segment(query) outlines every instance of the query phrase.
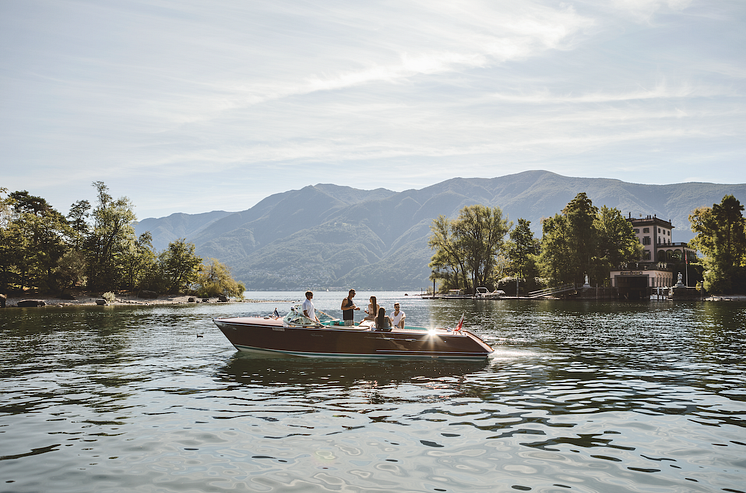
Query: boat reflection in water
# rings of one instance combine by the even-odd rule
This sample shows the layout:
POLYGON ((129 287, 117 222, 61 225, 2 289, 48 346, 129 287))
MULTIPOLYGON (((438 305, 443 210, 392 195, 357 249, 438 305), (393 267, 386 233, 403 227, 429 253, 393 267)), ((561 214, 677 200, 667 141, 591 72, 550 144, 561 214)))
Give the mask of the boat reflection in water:
POLYGON ((468 360, 462 361, 444 360, 414 360, 396 359, 376 360, 366 359, 360 360, 348 359, 344 360, 317 358, 290 358, 270 353, 249 356, 244 352, 236 352, 216 373, 217 378, 227 383, 230 388, 235 385, 242 387, 247 386, 257 389, 270 389, 274 393, 280 387, 285 395, 309 388, 319 391, 323 388, 359 389, 416 383, 420 385, 436 382, 446 385, 460 385, 468 375, 477 375, 491 368, 487 360, 468 360))
POLYGON ((303 315, 300 307, 296 306, 284 318, 270 317, 217 318, 214 322, 228 339, 238 350, 264 353, 268 352, 291 356, 333 358, 394 358, 417 359, 484 360, 493 352, 492 348, 476 335, 466 330, 454 330, 441 328, 429 329, 414 327, 377 330, 372 321, 366 321, 357 325, 345 326, 343 322, 322 313, 321 322, 312 321, 303 315))

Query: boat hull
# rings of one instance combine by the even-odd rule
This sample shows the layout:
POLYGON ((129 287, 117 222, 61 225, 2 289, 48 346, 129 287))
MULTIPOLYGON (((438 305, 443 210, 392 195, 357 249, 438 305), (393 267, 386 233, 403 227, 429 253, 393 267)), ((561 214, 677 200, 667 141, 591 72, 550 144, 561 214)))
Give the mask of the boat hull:
POLYGON ((252 317, 215 319, 215 323, 231 343, 240 351, 267 352, 303 357, 342 358, 387 358, 473 360, 485 359, 494 351, 476 335, 466 331, 453 332, 444 329, 426 330, 394 329, 387 332, 371 330, 367 327, 354 326, 308 327, 283 326, 282 320, 252 317))

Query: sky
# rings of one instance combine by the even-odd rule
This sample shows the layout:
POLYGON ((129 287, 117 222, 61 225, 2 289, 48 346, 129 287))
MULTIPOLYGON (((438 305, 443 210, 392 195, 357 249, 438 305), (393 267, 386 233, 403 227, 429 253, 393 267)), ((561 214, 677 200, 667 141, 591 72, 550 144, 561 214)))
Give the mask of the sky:
POLYGON ((423 188, 454 177, 498 177, 530 170, 548 170, 565 176, 612 178, 634 183, 663 184, 689 182, 746 183, 746 0, 458 0, 333 1, 253 0, 0 0, 0 188, 41 196, 64 215, 77 200, 96 201, 95 181, 105 182, 113 198, 129 197, 139 219, 185 213, 246 210, 269 195, 324 182, 369 190, 381 187, 396 191, 423 188))

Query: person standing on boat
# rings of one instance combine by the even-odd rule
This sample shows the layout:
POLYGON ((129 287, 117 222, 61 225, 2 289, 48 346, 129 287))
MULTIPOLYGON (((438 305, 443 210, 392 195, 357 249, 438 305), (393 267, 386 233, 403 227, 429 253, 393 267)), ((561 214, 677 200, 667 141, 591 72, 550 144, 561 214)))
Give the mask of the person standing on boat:
POLYGON ((400 304, 395 302, 394 307, 394 311, 390 317, 393 326, 399 328, 403 329, 405 325, 405 318, 406 316, 404 312, 400 310, 400 304))
POLYGON ((356 293, 354 289, 350 289, 347 297, 343 299, 341 306, 341 311, 342 309, 344 323, 346 326, 350 326, 354 325, 354 311, 361 309, 354 304, 353 299, 356 293))
POLYGON ((376 296, 370 296, 370 303, 368 307, 365 311, 367 315, 363 320, 374 320, 376 317, 379 309, 379 305, 377 304, 377 300, 376 296))
POLYGON ((315 308, 312 301, 313 294, 310 290, 305 293, 306 299, 302 305, 303 314, 312 321, 319 322, 319 320, 315 314, 315 308))

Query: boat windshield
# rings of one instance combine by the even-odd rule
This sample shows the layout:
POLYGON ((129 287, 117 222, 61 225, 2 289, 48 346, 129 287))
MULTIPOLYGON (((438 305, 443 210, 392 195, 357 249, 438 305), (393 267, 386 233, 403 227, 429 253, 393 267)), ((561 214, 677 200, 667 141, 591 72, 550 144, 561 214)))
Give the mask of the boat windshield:
POLYGON ((317 316, 321 323, 319 323, 310 319, 303 314, 302 305, 292 305, 290 311, 283 319, 284 326, 311 326, 328 325, 336 319, 321 311, 316 310, 317 316))

